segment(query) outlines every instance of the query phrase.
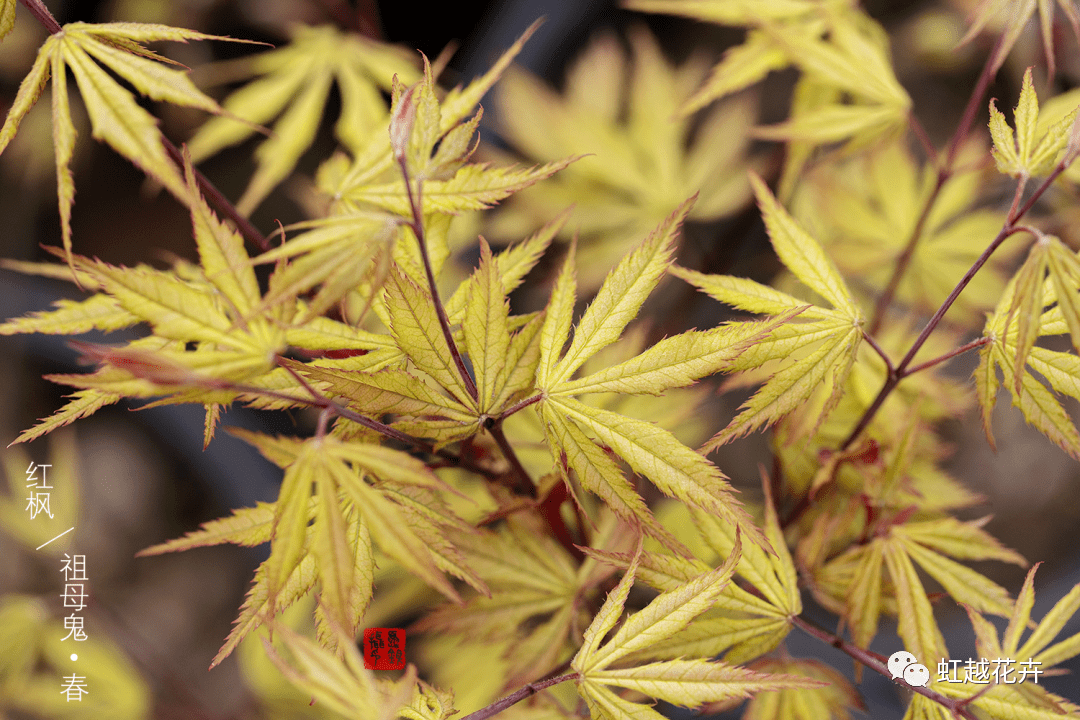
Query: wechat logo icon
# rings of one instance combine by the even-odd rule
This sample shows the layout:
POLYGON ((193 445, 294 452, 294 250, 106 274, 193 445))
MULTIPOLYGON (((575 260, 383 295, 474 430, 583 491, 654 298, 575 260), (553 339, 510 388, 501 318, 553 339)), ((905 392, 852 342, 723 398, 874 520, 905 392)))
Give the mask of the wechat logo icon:
POLYGON ((918 663, 914 655, 906 651, 897 651, 888 658, 887 665, 894 679, 902 679, 911 687, 925 687, 929 681, 929 669, 924 665, 918 663))

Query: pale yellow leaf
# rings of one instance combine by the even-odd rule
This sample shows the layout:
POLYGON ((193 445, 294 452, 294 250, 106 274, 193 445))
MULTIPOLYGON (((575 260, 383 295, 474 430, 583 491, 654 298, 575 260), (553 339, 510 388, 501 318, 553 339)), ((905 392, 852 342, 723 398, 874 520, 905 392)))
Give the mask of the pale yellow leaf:
POLYGON ((685 202, 660 225, 638 248, 628 255, 611 271, 575 329, 571 346, 547 379, 549 385, 555 385, 568 379, 587 360, 619 337, 626 326, 636 315, 645 299, 655 287, 671 260, 679 227, 692 207, 694 197, 685 202))
POLYGON ((666 639, 687 626, 690 621, 711 607, 717 596, 730 580, 741 555, 741 544, 737 538, 735 547, 723 565, 671 591, 661 594, 642 610, 630 616, 608 642, 585 658, 579 670, 584 676, 589 677, 596 671, 605 669, 628 654, 651 647, 655 643, 666 639))

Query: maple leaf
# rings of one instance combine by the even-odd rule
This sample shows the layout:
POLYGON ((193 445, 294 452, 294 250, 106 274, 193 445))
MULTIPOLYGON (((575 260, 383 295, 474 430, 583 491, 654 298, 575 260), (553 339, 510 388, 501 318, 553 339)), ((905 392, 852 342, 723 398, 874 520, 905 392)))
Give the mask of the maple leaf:
POLYGON ((628 656, 662 641, 683 629, 696 617, 711 607, 730 580, 740 556, 740 544, 737 539, 733 550, 723 565, 658 596, 642 610, 629 616, 605 644, 601 642, 618 622, 640 561, 636 555, 619 584, 611 592, 584 635, 584 642, 570 665, 578 674, 578 688, 593 718, 662 718, 659 713, 623 698, 612 691, 612 687, 628 688, 680 706, 694 708, 704 703, 749 697, 760 691, 793 688, 820 687, 824 684, 804 677, 766 674, 703 659, 662 661, 627 667, 617 667, 628 656))
MULTIPOLYGON (((691 656, 714 657, 723 654, 725 663, 734 664, 750 661, 777 648, 791 629, 791 618, 801 613, 802 607, 795 567, 783 536, 775 510, 769 500, 765 506, 764 533, 774 551, 752 544, 745 545, 734 574, 750 586, 750 590, 731 582, 722 589, 712 608, 704 612, 681 630, 630 656, 636 661, 676 659, 691 656)), ((695 533, 680 532, 678 538, 693 549, 693 558, 657 552, 644 552, 639 555, 637 576, 659 591, 668 592, 709 571, 714 563, 730 556, 740 542, 738 527, 701 511, 692 511, 685 505, 667 502, 657 512, 666 527, 696 529, 695 533)), ((590 549, 587 553, 619 567, 627 567, 633 558, 629 555, 590 549)))
POLYGON ((381 92, 388 91, 395 75, 408 84, 420 79, 415 60, 405 50, 353 33, 345 33, 331 26, 297 28, 288 46, 225 64, 217 70, 226 77, 262 76, 225 98, 224 107, 232 115, 210 119, 189 142, 189 148, 196 163, 248 138, 261 125, 280 115, 269 138, 256 149, 257 168, 236 207, 243 213, 250 214, 295 167, 300 157, 312 145, 333 85, 338 87, 342 100, 341 114, 335 126, 335 136, 354 153, 360 151, 385 124, 388 114, 381 92))
POLYGON ((423 463, 399 451, 377 445, 345 443, 331 436, 304 441, 288 438, 274 438, 233 429, 233 433, 255 445, 265 455, 287 470, 277 501, 235 511, 232 516, 205 523, 199 531, 143 550, 139 555, 153 555, 224 543, 252 546, 271 542, 271 556, 260 566, 234 629, 213 661, 214 666, 224 659, 248 633, 288 606, 318 583, 322 613, 316 613, 321 639, 333 648, 335 626, 356 630, 372 597, 375 547, 456 601, 461 599, 440 571, 452 572, 489 596, 491 592, 444 536, 448 528, 467 534, 474 531, 427 490, 446 488, 423 463), (371 478, 379 480, 377 488, 365 481, 371 478))
POLYGON ((78 275, 100 291, 83 302, 60 301, 58 309, 2 324, 0 334, 31 332, 78 334, 94 329, 108 331, 145 322, 157 334, 131 341, 124 347, 103 347, 84 343, 77 345, 86 360, 103 364, 99 372, 88 375, 53 375, 53 380, 82 389, 71 403, 49 419, 21 435, 17 441, 27 441, 117 401, 121 396, 144 398, 160 395, 170 396, 158 402, 203 402, 208 409, 204 441, 209 443, 220 415, 220 404, 231 402, 238 394, 224 388, 241 381, 256 381, 275 367, 275 357, 286 348, 286 336, 276 319, 255 314, 261 300, 259 285, 240 236, 217 219, 198 192, 190 162, 186 167, 185 188, 189 195, 193 228, 201 266, 178 266, 172 273, 144 266, 120 267, 74 255, 69 260, 78 275))
POLYGON ((342 650, 341 658, 313 641, 286 627, 275 627, 275 634, 288 653, 285 657, 269 640, 263 640, 268 656, 288 680, 307 693, 322 706, 343 717, 362 717, 374 720, 393 720, 400 717, 412 717, 408 706, 416 702, 416 695, 424 692, 424 687, 418 684, 415 667, 411 665, 401 677, 394 681, 376 677, 375 673, 365 667, 364 660, 351 634, 340 628, 336 630, 338 641, 335 646, 342 650))
POLYGON ((988 318, 983 333, 991 341, 980 348, 980 360, 974 375, 987 438, 993 444, 990 420, 999 386, 997 370, 1001 371, 1003 378, 1012 395, 1014 405, 1020 408, 1028 422, 1074 457, 1080 457, 1080 435, 1061 404, 1034 373, 1041 375, 1054 391, 1080 399, 1080 358, 1073 354, 1049 350, 1034 344, 1039 336, 1069 334, 1075 349, 1080 347, 1080 312, 1074 288, 1080 275, 1080 259, 1057 238, 1039 233, 1026 261, 1006 289, 995 311, 988 318), (1056 301, 1056 305, 1048 310, 1043 309, 1056 301))
POLYGON ((356 152, 351 166, 340 156, 332 158, 321 168, 317 178, 318 188, 335 200, 335 213, 374 207, 402 216, 412 218, 412 200, 403 180, 396 155, 397 149, 391 147, 391 136, 400 135, 396 140, 412 179, 421 183, 417 193, 422 214, 453 214, 490 207, 512 194, 564 168, 578 158, 564 158, 531 168, 497 167, 490 164, 468 162, 475 147, 473 138, 481 116, 480 111, 469 118, 480 99, 502 74, 537 26, 533 24, 487 72, 464 87, 450 91, 440 103, 430 65, 425 60, 425 72, 418 82, 407 87, 400 80, 393 85, 390 116, 393 120, 390 134, 378 133, 356 152))
POLYGON ((304 231, 255 259, 256 264, 276 263, 280 266, 263 301, 264 308, 286 303, 314 287, 322 286, 306 307, 305 320, 319 315, 361 287, 364 300, 378 313, 383 310, 378 291, 393 274, 389 266, 395 262, 414 283, 426 285, 422 259, 412 229, 403 227, 402 216, 413 221, 413 200, 421 210, 429 257, 435 276, 450 253, 447 239, 449 216, 488 207, 569 165, 574 157, 531 168, 501 167, 470 162, 480 112, 467 119, 478 101, 521 48, 531 31, 526 32, 487 73, 463 88, 454 89, 440 103, 430 66, 425 62, 425 72, 417 83, 406 88, 399 79, 393 85, 392 112, 383 119, 392 132, 373 133, 351 164, 342 154, 325 162, 316 175, 319 188, 333 199, 327 216, 284 228, 304 231), (391 144, 392 133, 405 133, 399 140, 412 186, 406 187, 391 144))
MULTIPOLYGON (((1053 30, 1055 7, 1050 0, 983 0, 973 15, 970 28, 960 44, 968 42, 990 25, 1004 25, 1003 33, 992 62, 992 70, 996 72, 1001 66, 1037 9, 1039 13, 1039 27, 1050 77, 1055 75, 1056 61, 1054 50, 1054 34, 1053 30)), ((1080 41, 1080 16, 1073 0, 1056 0, 1056 4, 1060 7, 1071 25, 1074 34, 1080 41)))
POLYGON ((830 586, 829 594, 843 601, 850 624, 853 643, 867 648, 877 631, 879 617, 883 609, 895 607, 900 626, 899 633, 908 649, 926 662, 946 656, 944 645, 923 586, 914 568, 914 562, 934 579, 959 603, 1001 616, 1008 616, 1011 611, 1011 601, 1006 590, 979 573, 947 557, 963 560, 997 560, 1022 565, 1027 564, 1019 554, 1004 547, 980 528, 983 521, 963 522, 948 517, 893 525, 864 545, 853 546, 821 568, 818 574, 823 586, 830 586), (834 585, 843 572, 845 579, 834 585))
POLYGON ((703 68, 699 58, 677 68, 666 60, 653 37, 640 27, 630 33, 632 55, 627 59, 614 36, 602 35, 595 38, 568 73, 563 97, 523 70, 512 70, 498 85, 499 126, 520 153, 536 161, 551 162, 566 156, 586 156, 551 179, 518 195, 493 221, 491 235, 501 238, 520 236, 572 203, 574 230, 581 236, 582 286, 591 290, 601 282, 609 255, 621 253, 671 213, 685 198, 696 193, 699 197, 687 219, 705 222, 724 217, 744 206, 749 195, 743 172, 747 129, 752 120, 753 105, 744 99, 713 110, 698 118, 671 118, 701 78, 703 68))
POLYGON ((553 290, 543 324, 535 384, 542 397, 536 406, 542 420, 552 456, 569 484, 568 470, 574 470, 580 485, 604 499, 621 518, 676 546, 668 532, 659 526, 614 461, 597 444, 597 440, 627 462, 633 470, 645 476, 664 493, 721 516, 742 527, 746 536, 764 544, 763 538, 730 493, 730 488, 717 468, 657 425, 584 404, 573 396, 620 387, 626 392, 657 393, 667 388, 688 384, 727 365, 763 327, 711 333, 686 333, 608 370, 572 382, 572 376, 587 360, 618 339, 670 264, 678 227, 690 211, 692 199, 685 202, 636 249, 625 257, 611 272, 577 324, 565 353, 560 352, 569 336, 576 295, 573 245, 553 290))
MULTIPOLYGON (((929 164, 918 165, 904 142, 886 142, 846 161, 824 163, 804 175, 791 202, 792 212, 805 227, 811 227, 844 276, 855 277, 878 294, 888 285, 893 267, 915 231, 924 204, 937 183, 937 170, 929 164)), ((988 178, 977 162, 986 150, 977 143, 968 143, 958 153, 958 168, 941 187, 937 201, 919 228, 920 235, 894 297, 929 314, 938 308, 1002 226, 1001 212, 973 208, 988 178)), ((997 302, 1006 283, 1012 247, 997 251, 949 310, 965 321, 977 321, 997 302)))
POLYGON ((966 606, 967 613, 975 631, 977 651, 985 658, 1008 658, 1012 663, 994 673, 1000 673, 1000 681, 993 687, 987 687, 986 674, 981 678, 975 675, 976 669, 969 666, 955 667, 956 682, 934 683, 933 688, 949 698, 972 698, 971 705, 993 717, 1012 717, 1039 720, 1075 715, 1080 707, 1044 689, 1038 682, 1038 675, 1080 653, 1080 633, 1054 643, 1055 638, 1080 608, 1080 585, 1074 587, 1056 603, 1031 632, 1026 641, 1021 642, 1024 631, 1032 626, 1031 613, 1034 603, 1034 576, 1039 564, 1035 564, 1028 572, 1023 586, 1009 614, 1009 623, 1002 634, 975 609, 966 606))
POLYGON ((1026 181, 1030 177, 1046 175, 1065 157, 1067 164, 1075 159, 1076 151, 1068 149, 1076 119, 1077 107, 1049 127, 1040 127, 1040 116, 1038 99, 1032 84, 1031 69, 1027 68, 1025 73, 1018 103, 1014 110, 1015 136, 1002 113, 997 110, 994 99, 990 103, 990 132, 994 142, 993 156, 1000 172, 1026 181))
POLYGON ((894 75, 889 57, 887 36, 865 13, 845 3, 825 4, 804 0, 791 0, 775 3, 746 3, 739 0, 627 0, 630 9, 681 15, 715 23, 751 28, 744 44, 729 50, 702 87, 685 103, 684 112, 703 107, 709 102, 762 80, 768 73, 794 64, 803 74, 796 94, 804 97, 793 105, 790 119, 778 125, 756 129, 756 136, 804 144, 788 161, 785 176, 801 165, 805 148, 849 139, 853 145, 863 144, 904 127, 911 100, 894 75))
MULTIPOLYGON (((65 637, 71 638, 70 622, 65 629, 63 621, 48 611, 46 601, 40 597, 6 591, 0 598, 0 655, 0 673, 4 686, 2 702, 6 715, 23 714, 56 717, 64 715, 67 701, 62 692, 56 693, 53 688, 64 685, 62 663, 69 658, 70 647, 62 645, 65 637)), ((103 717, 148 718, 152 716, 153 693, 125 652, 105 634, 90 633, 81 636, 78 651, 96 659, 78 674, 86 687, 107 687, 108 691, 91 698, 88 691, 80 700, 81 712, 103 717)))
POLYGON ((754 343, 727 364, 724 371, 744 371, 758 368, 767 362, 780 361, 785 363, 745 405, 741 413, 702 448, 708 452, 763 425, 771 425, 800 405, 825 382, 831 389, 818 419, 819 423, 826 418, 840 397, 844 381, 853 366, 862 337, 860 312, 839 271, 814 238, 807 234, 785 210, 756 175, 750 176, 774 248, 780 259, 794 275, 833 307, 827 308, 808 304, 790 295, 750 280, 726 276, 712 276, 677 268, 674 273, 721 301, 742 310, 775 316, 785 322, 770 331, 767 338, 754 343))
MULTIPOLYGON (((584 601, 593 586, 606 576, 595 559, 587 559, 579 565, 554 539, 543 535, 543 526, 525 516, 512 517, 499 532, 484 532, 465 539, 458 544, 470 565, 487 581, 491 590, 490 596, 475 597, 463 606, 445 605, 415 624, 411 629, 425 632, 454 633, 498 646, 505 643, 504 657, 507 661, 507 687, 541 678, 570 656, 577 631, 591 619, 584 601)), ((613 514, 608 513, 599 522, 593 544, 601 546, 618 542, 620 525, 613 514)))
POLYGON ((17 0, 0 0, 0 40, 9 33, 14 28, 17 0))
POLYGON ((754 671, 807 677, 826 683, 825 687, 786 689, 757 695, 749 701, 743 715, 743 720, 770 720, 774 718, 785 718, 789 720, 818 720, 825 717, 834 720, 852 720, 851 709, 866 713, 866 708, 860 696, 847 678, 826 664, 812 660, 788 658, 763 658, 750 666, 754 671))
POLYGON ((2 484, 6 491, 0 494, 0 526, 5 534, 29 550, 46 554, 59 559, 63 553, 72 552, 74 538, 70 535, 57 539, 60 534, 77 525, 80 515, 80 481, 78 473, 78 448, 74 433, 64 432, 51 436, 49 444, 48 464, 36 465, 24 448, 9 448, 0 463, 4 477, 2 484), (46 496, 51 502, 34 516, 27 512, 27 499, 35 491, 26 489, 32 479, 50 487, 46 496))
POLYGON ((65 79, 69 68, 73 74, 89 114, 93 136, 109 145, 187 204, 191 201, 191 194, 182 174, 168 157, 155 118, 138 104, 134 95, 115 80, 110 71, 129 83, 142 94, 156 100, 217 113, 223 112, 216 102, 198 90, 184 72, 164 67, 159 63, 168 61, 143 47, 142 43, 168 40, 182 42, 194 39, 229 39, 162 25, 126 23, 98 24, 71 23, 45 40, 29 73, 23 81, 0 132, 0 153, 11 142, 22 120, 34 105, 52 75, 53 135, 63 247, 71 265, 71 236, 70 219, 75 190, 70 167, 76 136, 65 79))

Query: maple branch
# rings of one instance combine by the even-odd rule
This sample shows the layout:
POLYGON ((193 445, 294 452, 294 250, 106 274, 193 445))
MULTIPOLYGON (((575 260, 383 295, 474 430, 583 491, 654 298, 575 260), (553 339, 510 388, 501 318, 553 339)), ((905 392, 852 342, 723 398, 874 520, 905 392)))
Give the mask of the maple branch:
POLYGON ((899 285, 910 266, 911 260, 919 241, 922 237, 926 222, 944 185, 952 174, 951 165, 946 165, 939 169, 935 185, 925 203, 901 254, 897 257, 892 274, 886 287, 877 300, 868 330, 868 334, 877 334, 883 321, 885 313, 891 305, 899 285))
MULTIPOLYGON (((966 106, 962 118, 949 142, 944 161, 939 167, 934 187, 927 198, 905 247, 897 259, 891 276, 881 296, 877 299, 869 327, 869 334, 877 334, 887 309, 891 305, 899 285, 910 266, 910 262, 918 243, 922 238, 927 219, 938 199, 945 183, 950 179, 954 171, 956 158, 970 131, 975 118, 997 69, 995 60, 1004 40, 1003 34, 988 57, 966 106)), ((929 157, 936 162, 939 156, 935 153, 921 125, 912 117, 912 127, 920 142, 930 149, 929 157)))
POLYGON ((398 164, 403 177, 413 220, 408 224, 413 230, 418 242, 430 291, 442 332, 447 343, 454 363, 470 396, 475 400, 478 396, 475 382, 465 366, 462 356, 454 340, 445 308, 439 296, 427 246, 422 215, 422 193, 421 180, 417 179, 416 195, 413 194, 411 180, 404 154, 396 154, 398 164))
POLYGON ((285 368, 308 392, 313 397, 309 401, 276 391, 237 383, 224 382, 216 383, 215 388, 279 399, 291 402, 309 403, 393 439, 415 448, 419 451, 439 457, 453 465, 490 478, 495 476, 493 472, 445 449, 435 450, 433 445, 388 426, 378 421, 367 418, 349 409, 322 395, 291 367, 282 363, 283 358, 279 356, 276 363, 285 368))
POLYGON ((545 689, 569 680, 575 680, 580 676, 576 671, 553 677, 528 684, 517 691, 497 701, 460 719, 461 720, 486 720, 491 717, 521 701, 545 689))
POLYGON ((883 656, 861 648, 797 615, 790 618, 791 623, 808 634, 840 650, 865 666, 890 679, 899 686, 921 695, 939 704, 951 712, 954 717, 959 717, 965 720, 978 720, 977 716, 967 707, 971 699, 952 699, 926 687, 914 686, 893 677, 887 666, 883 656))
POLYGON ((516 403, 503 411, 497 420, 501 421, 525 408, 538 402, 543 399, 543 395, 537 394, 516 403))
POLYGON ((868 332, 864 332, 863 337, 870 347, 880 356, 884 363, 887 371, 890 375, 896 371, 889 357, 868 332))
MULTIPOLYGON (((505 435, 502 425, 503 417, 498 418, 489 418, 483 425, 490 433, 504 456, 511 466, 511 471, 516 480, 510 489, 516 494, 537 498, 537 486, 524 467, 505 435)), ((564 487, 561 497, 554 490, 540 502, 541 513, 553 535, 564 548, 579 562, 584 560, 584 554, 574 541, 560 511, 561 504, 567 497, 564 487)))
POLYGON ((928 322, 905 356, 889 375, 875 399, 866 410, 855 427, 839 447, 841 451, 847 449, 867 427, 887 398, 903 378, 926 367, 926 362, 914 369, 909 368, 915 356, 939 324, 945 314, 974 277, 988 261, 995 250, 1010 236, 1026 229, 1019 222, 1076 157, 1068 152, 1050 174, 1036 189, 1028 200, 1009 215, 998 234, 976 260, 928 322))
MULTIPOLYGON (((194 176, 202 194, 215 209, 234 223, 240 233, 264 252, 270 249, 269 243, 265 236, 244 216, 235 207, 215 185, 198 170, 193 167, 194 176)), ((55 18, 41 0, 19 0, 51 35, 61 33, 63 29, 55 18)), ((180 167, 184 166, 183 155, 179 148, 163 135, 159 134, 162 143, 173 161, 180 167)))
POLYGON ((990 338, 982 337, 944 354, 938 357, 907 369, 904 376, 908 376, 929 368, 969 351, 987 344, 991 342, 990 338))
POLYGON ((536 487, 504 433, 501 419, 489 418, 484 424, 485 429, 491 434, 503 455, 511 467, 511 471, 516 479, 510 489, 519 495, 536 496, 536 487))
POLYGON ((982 69, 979 77, 966 106, 960 122, 950 141, 946 157, 945 166, 951 168, 962 144, 966 140, 972 125, 999 67, 996 60, 1004 44, 1005 34, 1001 34, 996 42, 982 69))
POLYGON ((19 0, 50 34, 56 34, 62 32, 62 28, 55 18, 41 0, 19 0))
POLYGON ((914 135, 915 135, 927 157, 935 167, 940 167, 940 157, 930 138, 928 133, 923 125, 913 113, 909 113, 909 125, 914 135))
MULTIPOLYGON (((210 205, 222 215, 232 221, 236 227, 238 232, 262 251, 266 253, 270 248, 270 243, 264 234, 260 232, 204 174, 192 165, 193 175, 201 193, 210 205)), ((185 165, 182 151, 165 136, 161 135, 161 141, 172 160, 182 169, 185 165)))

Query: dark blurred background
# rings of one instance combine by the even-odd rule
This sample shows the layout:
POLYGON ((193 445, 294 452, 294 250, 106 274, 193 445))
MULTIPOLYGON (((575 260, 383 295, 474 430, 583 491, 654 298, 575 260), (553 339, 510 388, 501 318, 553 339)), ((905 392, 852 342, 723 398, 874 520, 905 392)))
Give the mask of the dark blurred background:
MULTIPOLYGON (((274 499, 281 473, 243 443, 222 432, 202 451, 202 410, 191 406, 135 411, 121 403, 75 425, 85 503, 76 542, 92 566, 96 609, 88 620, 89 632, 108 634, 129 653, 155 693, 155 717, 232 718, 258 717, 231 660, 209 673, 205 670, 227 633, 261 552, 219 547, 139 560, 132 557, 141 548, 177 536, 236 507, 274 499)), ((450 85, 476 76, 538 16, 547 18, 518 61, 557 86, 567 63, 598 28, 625 30, 630 23, 646 23, 676 61, 703 47, 716 57, 742 33, 670 17, 629 13, 608 0, 507 0, 483 3, 382 3, 366 17, 384 38, 436 57, 452 42, 459 46, 444 77, 450 85)), ((995 515, 987 530, 1032 561, 1046 561, 1037 578, 1036 619, 1080 579, 1080 545, 1073 539, 1080 524, 1076 464, 1024 423, 1003 398, 994 417, 1000 453, 989 451, 974 413, 944 429, 956 448, 948 468, 990 500, 969 516, 995 515)), ((111 150, 93 141, 82 123, 74 166, 77 195, 73 218, 75 251, 117 264, 161 263, 170 255, 195 257, 188 215, 170 196, 147 189, 141 175, 111 150)), ((875 0, 864 4, 891 34, 899 78, 912 95, 916 112, 940 146, 954 127, 992 40, 983 38, 956 52, 951 49, 974 2, 918 2, 875 0)), ((282 44, 289 23, 348 22, 358 11, 339 0, 121 0, 48 2, 60 22, 125 20, 163 22, 218 34, 282 44)), ((47 98, 42 99, 39 118, 28 118, 18 140, 0 158, 0 256, 24 260, 47 260, 39 245, 60 245, 54 174, 48 142, 47 98)), ((79 371, 75 354, 60 337, 0 337, 0 365, 7 380, 0 385, 0 446, 61 406, 66 389, 41 379, 42 374, 79 371)), ((714 257, 730 273, 765 277, 775 266, 757 222, 724 224, 714 257)), ((20 5, 16 32, 0 46, 0 107, 6 112, 44 34, 20 5)), ((66 283, 0 270, 0 316, 14 317, 79 293, 66 283)), ((0 592, 47 593, 54 582, 53 570, 0 533, 0 592)), ((238 197, 250 174, 254 139, 205 162, 203 170, 230 198, 238 197)), ((874 719, 901 718, 904 700, 893 683, 865 672, 861 689, 874 719)), ((1034 28, 1020 42, 990 95, 1015 98, 1023 67, 1041 62, 1034 28)), ((249 52, 252 48, 215 42, 163 46, 162 52, 192 67, 249 52)), ((233 407, 223 422, 266 432, 299 433, 304 419, 285 414, 257 414, 233 407)), ((279 188, 252 218, 263 231, 302 218, 288 191, 279 188)), ((941 614, 954 658, 975 654, 970 626, 959 611, 941 614)), ((761 94, 763 117, 783 115, 793 74, 771 77, 761 94)), ((846 657, 794 631, 788 643, 793 655, 823 658, 850 673, 846 657)), ((200 115, 158 107, 166 134, 177 144, 190 136, 200 115)), ((1075 40, 1063 32, 1057 83, 1061 89, 1074 87, 1079 79, 1075 40)), ((735 470, 717 461, 735 480, 751 479, 763 443, 740 446, 735 470)), ((309 173, 334 148, 328 122, 300 168, 309 173)), ((1021 586, 1024 570, 998 564, 977 567, 1013 591, 1021 586)), ((1046 686, 1079 702, 1077 680, 1068 678, 1046 679, 1046 686)), ((879 651, 886 655, 900 647, 888 627, 879 651)), ((492 141, 494 108, 487 104, 483 137, 492 141)), ((30 456, 45 463, 47 442, 31 443, 30 456)), ((969 377, 973 366, 965 357, 951 368, 960 377, 969 377)))

